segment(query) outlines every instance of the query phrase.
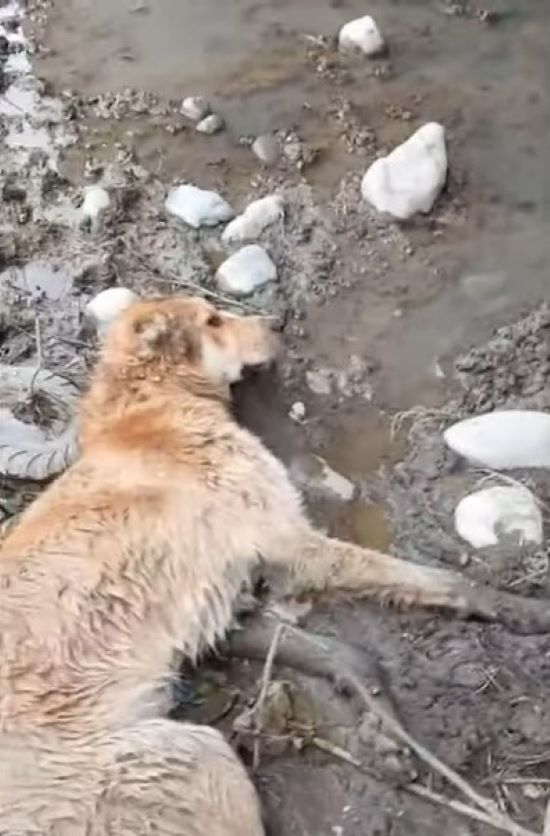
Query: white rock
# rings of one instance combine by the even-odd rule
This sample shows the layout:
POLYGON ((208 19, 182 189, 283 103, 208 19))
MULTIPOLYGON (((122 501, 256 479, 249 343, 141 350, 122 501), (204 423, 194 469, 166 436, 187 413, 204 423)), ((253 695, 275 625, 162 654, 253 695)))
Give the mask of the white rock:
POLYGON ((342 27, 339 34, 339 46, 342 51, 359 51, 367 56, 374 56, 380 53, 385 48, 385 43, 376 23, 372 17, 365 16, 349 22, 342 27))
POLYGON ((211 135, 217 133, 223 129, 225 124, 224 119, 218 114, 210 114, 200 121, 196 126, 196 130, 200 133, 211 135))
POLYGON ((277 276, 276 267, 264 249, 258 245, 252 244, 242 248, 222 263, 217 272, 216 277, 220 289, 232 295, 240 297, 248 296, 267 283, 276 280, 277 276))
POLYGON ((320 485, 327 493, 331 493, 338 497, 343 501, 348 502, 353 499, 355 492, 355 487, 352 482, 328 466, 327 463, 319 459, 322 467, 322 473, 320 477, 320 485))
POLYGON ((448 428, 444 434, 445 443, 455 452, 473 463, 497 470, 501 469, 550 467, 550 414, 525 410, 503 410, 489 413, 464 420, 448 428))
POLYGON ((199 97, 188 97, 183 100, 180 110, 181 113, 188 118, 193 121, 199 122, 209 115, 211 111, 210 103, 203 97, 197 96, 199 97))
POLYGON ((381 212, 387 212, 396 218, 404 220, 419 212, 426 213, 430 211, 445 182, 447 173, 447 157, 445 143, 444 129, 439 123, 427 123, 419 129, 405 142, 393 150, 388 156, 378 159, 370 166, 363 179, 361 187, 363 198, 381 212))
POLYGON ((86 306, 84 310, 84 318, 93 324, 100 334, 104 334, 107 329, 116 318, 139 298, 134 292, 127 288, 121 287, 112 287, 96 295, 86 306))
POLYGON ((298 456, 290 465, 290 472, 294 482, 304 489, 312 491, 331 499, 338 499, 345 502, 349 502, 354 498, 356 490, 354 484, 348 479, 330 467, 324 459, 315 455, 298 456))
POLYGON ((229 221, 234 217, 234 213, 230 205, 216 192, 203 190, 192 185, 181 185, 171 190, 165 202, 165 208, 171 214, 181 219, 194 228, 205 226, 210 227, 229 221))
POLYGON ((96 185, 86 187, 84 191, 84 199, 81 208, 81 214, 82 222, 88 222, 93 229, 97 227, 101 220, 101 216, 109 207, 111 202, 109 194, 106 189, 96 185))
POLYGON ((291 407, 288 414, 291 420, 295 421, 297 423, 303 423, 306 417, 306 408, 304 403, 300 401, 296 401, 291 407))
POLYGON ((497 486, 478 491, 463 498, 455 510, 455 528, 460 537, 477 549, 498 544, 499 540, 505 535, 517 535, 521 544, 528 542, 540 544, 543 537, 542 516, 534 497, 527 488, 510 486, 497 486))
POLYGON ((252 151, 260 161, 266 165, 271 166, 275 164, 280 156, 281 152, 280 144, 276 137, 270 134, 264 134, 257 137, 254 141, 251 147, 252 151))
POLYGON ((222 240, 226 243, 240 243, 257 239, 266 228, 284 216, 284 201, 279 195, 270 195, 252 202, 243 213, 230 222, 222 234, 222 240))
POLYGON ((308 387, 315 395, 331 395, 333 388, 333 374, 331 370, 322 368, 321 369, 307 370, 305 376, 308 387))

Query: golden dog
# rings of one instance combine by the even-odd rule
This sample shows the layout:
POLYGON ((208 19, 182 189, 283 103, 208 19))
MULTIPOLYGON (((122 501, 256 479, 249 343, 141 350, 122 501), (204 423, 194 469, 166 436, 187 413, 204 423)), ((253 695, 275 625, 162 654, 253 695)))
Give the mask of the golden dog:
POLYGON ((164 719, 175 650, 193 659, 223 636, 231 621, 234 603, 253 569, 261 563, 277 595, 337 588, 359 595, 379 594, 408 603, 446 607, 495 619, 503 600, 497 592, 475 588, 453 572, 424 567, 328 538, 312 529, 284 468, 253 435, 235 423, 228 407, 229 384, 238 378, 243 367, 268 362, 275 353, 274 337, 263 319, 223 314, 203 300, 174 297, 134 303, 112 327, 80 413, 81 458, 29 508, 0 551, 0 834, 64 836, 261 836, 263 829, 256 792, 233 751, 215 729, 164 719))

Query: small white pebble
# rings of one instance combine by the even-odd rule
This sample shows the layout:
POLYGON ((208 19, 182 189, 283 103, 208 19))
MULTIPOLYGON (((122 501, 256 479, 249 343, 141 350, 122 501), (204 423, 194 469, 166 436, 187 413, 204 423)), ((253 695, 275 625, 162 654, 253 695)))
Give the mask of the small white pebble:
POLYGON ((301 423, 305 420, 306 414, 306 408, 304 403, 300 401, 296 401, 291 407, 288 414, 291 419, 297 423, 301 423))
POLYGON ((347 478, 330 467, 326 461, 320 457, 315 455, 299 456, 290 463, 290 472, 293 480, 304 489, 334 499, 344 502, 352 501, 356 492, 355 485, 347 478))
POLYGON ((319 369, 317 370, 307 370, 305 376, 308 387, 315 395, 331 395, 333 387, 332 374, 329 369, 319 369))
POLYGON ((95 185, 86 187, 84 191, 84 199, 81 208, 81 217, 83 223, 88 223, 93 230, 97 228, 101 221, 101 217, 110 205, 110 196, 106 189, 95 185))
POLYGON ((284 216, 284 201, 279 195, 269 195, 250 203, 243 213, 230 222, 222 234, 222 240, 226 243, 241 243, 257 239, 266 228, 284 216))
POLYGON ((534 783, 528 783, 522 786, 522 791, 523 795, 528 799, 535 800, 539 799, 545 795, 545 788, 534 783))
POLYGON ((199 96, 195 97, 188 97, 183 100, 180 110, 182 114, 191 120, 198 122, 208 116, 211 112, 211 108, 210 104, 206 98, 199 96))
POLYGON ((270 134, 265 134, 257 137, 254 141, 251 147, 252 151, 255 155, 264 165, 271 166, 275 164, 280 156, 281 150, 279 142, 276 137, 270 134))
POLYGON ((190 184, 184 184, 171 189, 165 201, 165 208, 171 214, 179 218, 194 228, 215 226, 228 221, 234 217, 234 212, 227 202, 216 192, 201 189, 190 184))
POLYGON ((225 125, 224 119, 218 114, 211 114, 202 119, 196 126, 197 132, 209 135, 212 135, 221 131, 225 125))
POLYGON ((257 244, 251 244, 240 249, 221 264, 216 275, 218 285, 222 291, 237 297, 246 297, 264 285, 277 279, 277 268, 265 250, 257 244))

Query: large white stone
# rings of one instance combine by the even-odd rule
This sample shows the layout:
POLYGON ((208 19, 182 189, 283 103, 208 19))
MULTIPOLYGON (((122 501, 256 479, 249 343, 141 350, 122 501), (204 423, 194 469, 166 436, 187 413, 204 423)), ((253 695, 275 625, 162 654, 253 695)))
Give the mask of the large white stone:
POLYGON ((220 289, 234 296, 241 297, 247 296, 269 282, 276 280, 277 276, 276 267, 264 249, 258 245, 252 244, 242 248, 221 264, 216 275, 217 282, 220 289))
POLYGON ((125 310, 140 298, 134 292, 127 288, 121 287, 112 287, 96 295, 87 305, 84 310, 85 319, 96 328, 102 336, 114 320, 125 310))
POLYGON ((363 179, 361 187, 363 198, 381 212, 388 213, 398 219, 404 220, 419 212, 426 213, 431 210, 445 182, 447 173, 447 159, 444 128, 439 123, 427 123, 387 156, 376 160, 367 171, 363 179))
POLYGON ((270 195, 252 202, 243 213, 230 222, 222 234, 222 240, 226 243, 241 243, 257 239, 266 228, 284 216, 284 201, 279 195, 270 195))
POLYGON ((452 450, 473 463, 497 470, 501 469, 550 467, 550 414, 526 410, 503 410, 489 413, 464 420, 448 428, 444 434, 445 441, 452 450))
POLYGON ((455 511, 455 528, 460 537, 476 548, 482 548, 498 544, 504 535, 516 535, 521 544, 529 542, 541 544, 543 536, 542 515, 533 495, 528 489, 518 486, 496 486, 472 493, 461 500, 455 511))
POLYGON ((220 195, 215 192, 201 189, 192 185, 187 184, 172 188, 165 202, 165 208, 171 214, 181 219, 194 228, 205 226, 210 227, 229 221, 234 217, 233 209, 220 195))
POLYGON ((342 51, 358 51, 367 56, 374 56, 380 53, 385 48, 385 43, 376 23, 372 17, 367 15, 349 22, 342 27, 339 34, 339 46, 342 51))

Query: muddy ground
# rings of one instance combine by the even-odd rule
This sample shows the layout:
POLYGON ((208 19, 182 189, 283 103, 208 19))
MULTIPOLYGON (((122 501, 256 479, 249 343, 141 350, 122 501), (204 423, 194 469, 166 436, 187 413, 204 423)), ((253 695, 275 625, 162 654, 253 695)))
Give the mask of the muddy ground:
MULTIPOLYGON (((547 407, 550 318, 545 308, 550 202, 547 0, 492 0, 481 6, 435 0, 373 0, 369 5, 389 43, 389 54, 375 61, 342 58, 333 47, 338 26, 366 10, 359 0, 323 0, 110 2, 29 0, 26 10, 13 1, 1 7, 3 84, 0 99, 3 149, 0 177, 0 314, 2 362, 36 365, 38 344, 41 365, 82 385, 93 351, 79 333, 82 308, 95 292, 116 283, 142 291, 214 290, 213 272, 225 255, 217 232, 191 232, 166 217, 162 205, 169 184, 188 180, 218 190, 239 210, 252 198, 279 189, 288 203, 286 219, 261 238, 278 266, 279 282, 246 304, 284 318, 285 353, 276 376, 247 382, 236 393, 238 413, 292 468, 312 454, 320 455, 357 487, 352 501, 305 490, 313 517, 322 526, 362 544, 391 549, 409 558, 452 567, 507 588, 535 595, 549 594, 547 549, 523 554, 514 546, 472 554, 452 531, 455 501, 481 480, 500 477, 467 469, 443 448, 440 430, 455 418, 503 405, 547 407), (446 126, 451 176, 432 214, 400 226, 378 217, 360 202, 359 179, 376 155, 400 142, 417 126, 433 119, 446 126), (92 235, 79 228, 79 202, 84 184, 97 181, 110 187, 114 203, 101 231, 92 235), (206 94, 227 122, 218 136, 200 136, 178 111, 182 97, 206 94), (271 169, 263 167, 250 151, 250 139, 265 131, 277 132, 285 152, 271 169), (297 424, 288 414, 297 400, 305 405, 305 420, 297 424)), ((368 647, 379 657, 400 715, 409 730, 525 826, 541 832, 550 779, 550 639, 514 636, 497 626, 466 623, 424 613, 399 613, 371 605, 332 600, 306 619, 308 627, 368 647)), ((280 836, 418 836, 489 834, 493 830, 419 798, 373 768, 367 771, 319 750, 278 743, 264 746, 256 778, 271 832, 280 836)), ((254 693, 261 667, 219 661, 200 671, 186 689, 179 715, 215 720, 226 730, 254 693)), ((292 681, 293 698, 315 729, 361 762, 365 754, 355 715, 321 685, 276 669, 276 678, 292 681)), ((4 480, 1 493, 3 513, 9 517, 41 487, 4 480)), ((548 508, 550 485, 545 474, 518 473, 548 508)), ((454 794, 418 764, 419 783, 454 794)))

